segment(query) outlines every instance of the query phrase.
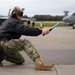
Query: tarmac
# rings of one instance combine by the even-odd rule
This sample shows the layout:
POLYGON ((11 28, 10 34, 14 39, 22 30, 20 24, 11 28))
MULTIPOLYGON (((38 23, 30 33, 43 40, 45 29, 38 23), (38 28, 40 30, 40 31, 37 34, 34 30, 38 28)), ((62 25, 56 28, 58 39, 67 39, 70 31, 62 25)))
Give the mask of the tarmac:
POLYGON ((54 64, 55 64, 54 68, 52 70, 46 71, 38 71, 34 69, 35 64, 34 63, 24 52, 25 51, 20 52, 23 56, 25 59, 25 63, 22 65, 15 65, 11 63, 4 60, 3 62, 3 66, 0 66, 0 75, 75 75, 75 30, 70 27, 58 27, 52 31, 47 35, 43 36, 41 35, 37 37, 23 36, 22 35, 21 39, 25 39, 23 38, 30 40, 35 47, 38 51, 40 55, 42 60, 47 63, 54 64))
POLYGON ((34 70, 34 65, 32 64, 28 65, 11 65, 7 66, 9 65, 2 67, 0 67, 0 75, 75 75, 75 65, 55 65, 53 69, 49 71, 38 71, 34 70))

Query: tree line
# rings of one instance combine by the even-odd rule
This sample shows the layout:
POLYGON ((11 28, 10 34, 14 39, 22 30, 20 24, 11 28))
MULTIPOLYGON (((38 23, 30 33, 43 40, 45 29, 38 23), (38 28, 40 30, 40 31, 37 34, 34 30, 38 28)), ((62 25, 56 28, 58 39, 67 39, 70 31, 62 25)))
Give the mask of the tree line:
MULTIPOLYGON (((38 21, 62 21, 62 20, 64 16, 60 16, 58 15, 54 16, 50 15, 35 15, 31 18, 35 18, 37 22, 38 21)), ((23 18, 30 18, 26 15, 24 15, 23 18)))
MULTIPOLYGON (((36 19, 36 21, 62 21, 62 20, 64 16, 60 16, 58 15, 54 16, 50 15, 34 15, 32 18, 36 19)), ((23 18, 29 18, 27 19, 31 18, 26 15, 24 15, 23 18)), ((3 16, 1 15, 0 15, 1 18, 3 16)))

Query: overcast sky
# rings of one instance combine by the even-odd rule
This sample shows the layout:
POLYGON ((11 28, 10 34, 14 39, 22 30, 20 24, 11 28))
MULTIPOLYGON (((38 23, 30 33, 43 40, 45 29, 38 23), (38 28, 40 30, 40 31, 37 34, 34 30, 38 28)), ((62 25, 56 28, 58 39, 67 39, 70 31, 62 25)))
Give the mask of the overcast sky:
POLYGON ((31 16, 38 15, 36 14, 42 15, 40 14, 47 15, 64 15, 63 11, 66 10, 71 11, 69 12, 74 12, 75 10, 75 0, 0 0, 0 15, 8 15, 8 13, 9 9, 15 7, 13 6, 18 6, 22 8, 25 8, 24 15, 31 16))

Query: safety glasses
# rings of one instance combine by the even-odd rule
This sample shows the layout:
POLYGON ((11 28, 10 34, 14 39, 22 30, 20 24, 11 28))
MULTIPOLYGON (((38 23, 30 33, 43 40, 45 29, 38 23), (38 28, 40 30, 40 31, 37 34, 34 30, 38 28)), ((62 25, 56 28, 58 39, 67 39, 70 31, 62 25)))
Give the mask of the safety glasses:
POLYGON ((23 11, 19 11, 18 14, 19 16, 23 16, 23 11))

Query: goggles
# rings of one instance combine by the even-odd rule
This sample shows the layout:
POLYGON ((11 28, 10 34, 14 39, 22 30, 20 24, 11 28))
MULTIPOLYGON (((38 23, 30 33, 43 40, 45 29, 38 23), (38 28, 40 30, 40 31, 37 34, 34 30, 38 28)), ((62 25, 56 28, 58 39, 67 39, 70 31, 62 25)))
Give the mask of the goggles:
POLYGON ((23 11, 19 11, 17 14, 20 16, 23 16, 23 11))

